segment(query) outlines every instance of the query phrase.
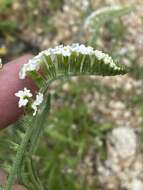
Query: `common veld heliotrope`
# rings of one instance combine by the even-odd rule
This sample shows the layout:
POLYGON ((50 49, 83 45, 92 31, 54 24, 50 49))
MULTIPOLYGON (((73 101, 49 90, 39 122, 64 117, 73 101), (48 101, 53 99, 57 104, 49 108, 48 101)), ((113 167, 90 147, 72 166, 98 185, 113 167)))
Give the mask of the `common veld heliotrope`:
POLYGON ((21 136, 22 141, 17 146, 17 153, 10 173, 5 188, 7 190, 11 190, 16 175, 19 181, 19 182, 29 189, 37 189, 43 190, 44 188, 38 177, 35 174, 32 168, 32 156, 36 149, 39 137, 40 137, 43 130, 45 119, 46 121, 47 114, 50 108, 50 91, 48 91, 50 84, 54 81, 58 79, 64 78, 68 78, 72 76, 91 75, 111 76, 118 75, 122 75, 127 73, 125 67, 114 62, 112 58, 108 55, 98 50, 95 50, 91 47, 83 45, 75 44, 65 46, 61 45, 54 48, 50 48, 40 53, 23 66, 22 67, 19 73, 19 78, 23 81, 26 77, 30 77, 35 83, 37 86, 36 98, 30 91, 30 90, 25 88, 15 94, 19 99, 19 107, 24 107, 26 114, 30 116, 30 122, 27 121, 25 134, 21 136))

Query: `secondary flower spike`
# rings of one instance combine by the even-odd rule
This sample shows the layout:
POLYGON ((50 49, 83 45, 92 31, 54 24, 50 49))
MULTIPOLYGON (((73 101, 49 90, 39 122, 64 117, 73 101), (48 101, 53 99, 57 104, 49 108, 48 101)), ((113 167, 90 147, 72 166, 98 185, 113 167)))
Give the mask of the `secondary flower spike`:
POLYGON ((16 93, 15 92, 15 96, 19 97, 19 103, 18 101, 19 107, 25 107, 28 103, 30 97, 32 97, 32 93, 30 92, 31 91, 26 88, 23 89, 25 90, 21 90, 16 93))
POLYGON ((23 89, 25 90, 21 90, 16 93, 15 92, 15 96, 19 97, 19 101, 18 104, 19 108, 24 107, 26 107, 28 104, 30 109, 31 108, 34 112, 33 111, 33 116, 35 116, 38 110, 38 106, 43 102, 43 94, 39 92, 38 93, 36 96, 36 100, 33 100, 31 97, 33 96, 31 92, 26 88, 23 89))

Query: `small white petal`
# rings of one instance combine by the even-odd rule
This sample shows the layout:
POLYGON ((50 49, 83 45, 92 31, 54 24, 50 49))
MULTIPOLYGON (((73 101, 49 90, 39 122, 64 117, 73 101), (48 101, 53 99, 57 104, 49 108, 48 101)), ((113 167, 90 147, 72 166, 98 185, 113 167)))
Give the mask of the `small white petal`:
POLYGON ((38 108, 37 110, 37 106, 34 102, 31 106, 34 111, 33 114, 34 117, 36 115, 38 108))
POLYGON ((26 77, 26 73, 29 71, 34 71, 35 69, 35 71, 39 70, 40 67, 39 62, 39 55, 37 56, 31 60, 29 60, 29 62, 23 65, 19 73, 19 78, 21 79, 25 79, 26 77))
POLYGON ((33 116, 35 116, 38 110, 38 106, 43 102, 43 94, 39 92, 36 96, 36 100, 33 102, 31 106, 34 111, 33 116))
POLYGON ((24 92, 25 96, 30 97, 32 97, 32 93, 30 92, 31 91, 26 88, 24 88, 24 92))
POLYGON ((22 90, 18 91, 16 94, 15 92, 15 96, 20 97, 24 96, 23 95, 23 91, 22 90))
POLYGON ((38 105, 40 105, 43 101, 43 94, 42 93, 38 93, 36 96, 35 104, 38 105))
POLYGON ((20 99, 18 105, 19 103, 19 107, 25 107, 28 103, 28 99, 20 99))
POLYGON ((101 51, 95 50, 95 55, 99 61, 100 60, 101 60, 105 58, 105 54, 101 51))

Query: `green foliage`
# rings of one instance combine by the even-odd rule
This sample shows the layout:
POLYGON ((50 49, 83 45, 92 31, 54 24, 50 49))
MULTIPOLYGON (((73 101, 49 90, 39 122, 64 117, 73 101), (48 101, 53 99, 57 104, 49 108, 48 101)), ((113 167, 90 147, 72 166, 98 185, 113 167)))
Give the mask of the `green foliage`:
MULTIPOLYGON (((84 88, 86 89, 87 84, 85 84, 79 88, 79 86, 72 83, 69 84, 74 86, 71 92, 72 96, 68 97, 65 101, 69 103, 70 99, 76 102, 73 103, 77 106, 69 109, 66 105, 55 108, 54 112, 49 115, 45 124, 44 134, 39 145, 38 149, 33 157, 34 165, 36 165, 36 170, 35 167, 33 172, 37 172, 43 185, 46 189, 53 190, 63 189, 70 190, 74 189, 81 190, 95 190, 97 183, 96 181, 91 185, 85 175, 80 174, 78 168, 87 154, 89 147, 94 147, 95 157, 98 152, 104 160, 106 157, 106 144, 99 145, 95 140, 97 136, 97 139, 103 141, 106 139, 106 134, 111 130, 113 126, 109 124, 102 124, 96 123, 92 120, 90 115, 88 114, 86 106, 80 101, 81 97, 81 93, 84 88), (73 98, 75 94, 75 98, 73 98)), ((29 170, 22 168, 22 176, 18 175, 19 183, 24 184, 27 189, 32 189, 31 180, 29 175, 29 170), (19 176, 23 177, 19 179, 19 176), (26 176, 26 182, 24 181, 26 176)), ((30 118, 27 117, 20 123, 25 125, 25 121, 29 121, 31 124, 30 118)), ((53 97, 53 101, 56 101, 56 97, 53 97)), ((27 166, 27 162, 22 163, 27 166)), ((21 136, 19 140, 17 141, 20 142, 21 136)), ((19 131, 16 128, 15 131, 19 131)), ((59 92, 60 88, 57 92, 59 92)))
POLYGON ((20 146, 18 143, 17 145, 17 149, 16 158, 14 159, 13 166, 11 169, 9 178, 8 179, 5 188, 7 190, 11 190, 14 180, 16 173, 18 179, 21 184, 26 185, 24 186, 29 188, 27 189, 43 190, 43 186, 41 185, 40 181, 37 176, 34 170, 34 166, 31 157, 33 155, 31 155, 34 151, 36 144, 35 139, 38 140, 38 138, 41 134, 41 131, 43 131, 43 125, 45 124, 46 114, 48 113, 50 100, 49 101, 49 96, 43 103, 41 109, 41 114, 40 112, 36 118, 36 119, 32 117, 26 117, 23 122, 23 131, 21 131, 20 135, 21 141, 20 146), (32 146, 32 150, 31 148, 32 146))
POLYGON ((106 64, 102 58, 100 59, 95 55, 83 55, 81 54, 77 56, 76 54, 73 54, 69 57, 65 57, 65 58, 62 56, 61 55, 57 56, 57 60, 52 61, 49 57, 45 55, 45 63, 47 67, 47 73, 48 73, 47 77, 53 78, 59 75, 64 75, 65 77, 71 74, 80 75, 100 75, 104 76, 109 75, 125 74, 126 72, 125 68, 122 66, 117 64, 117 68, 112 67, 110 64, 110 60, 111 61, 110 59, 107 64, 106 64))
POLYGON ((109 20, 118 17, 116 18, 123 16, 132 12, 134 8, 131 6, 113 6, 109 7, 103 7, 92 13, 87 17, 85 22, 85 26, 89 26, 90 25, 95 28, 96 28, 96 29, 100 27, 104 24, 109 20))

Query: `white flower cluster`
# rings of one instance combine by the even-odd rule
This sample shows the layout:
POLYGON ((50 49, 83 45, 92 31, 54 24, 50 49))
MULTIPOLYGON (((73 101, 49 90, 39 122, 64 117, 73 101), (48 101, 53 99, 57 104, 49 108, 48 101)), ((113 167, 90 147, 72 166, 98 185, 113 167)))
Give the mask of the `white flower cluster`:
POLYGON ((54 48, 50 48, 41 52, 36 56, 32 59, 26 64, 23 65, 19 73, 19 78, 21 79, 25 79, 26 75, 27 72, 30 71, 39 70, 40 66, 40 62, 42 57, 44 54, 51 57, 52 61, 56 56, 57 55, 61 55, 65 57, 67 57, 71 56, 72 53, 76 53, 77 55, 81 54, 86 55, 94 55, 96 56, 98 60, 103 60, 105 64, 111 64, 109 65, 115 69, 120 70, 120 68, 115 64, 110 56, 106 54, 101 51, 95 50, 92 47, 88 46, 86 48, 86 46, 82 44, 74 43, 75 44, 65 46, 61 45, 54 48))
MULTIPOLYGON (((33 96, 31 92, 26 88, 23 89, 25 90, 21 90, 16 93, 15 92, 15 96, 19 98, 19 100, 18 104, 19 108, 27 106, 30 101, 30 98, 33 96)), ((39 92, 36 96, 36 100, 32 102, 31 107, 32 108, 34 112, 33 111, 33 116, 35 116, 38 110, 38 106, 43 102, 43 94, 39 92)))
POLYGON ((15 92, 15 96, 19 97, 19 101, 18 105, 19 103, 19 108, 24 107, 28 104, 30 96, 31 97, 32 97, 32 93, 30 92, 31 91, 26 88, 23 89, 25 90, 21 90, 16 93, 15 92))
POLYGON ((87 47, 84 45, 83 44, 79 45, 78 43, 75 43, 71 45, 63 46, 64 45, 57 46, 54 48, 50 48, 44 52, 46 53, 47 51, 48 55, 53 55, 62 54, 64 56, 72 56, 70 55, 74 52, 84 54, 94 54, 94 49, 92 47, 88 46, 87 47))
POLYGON ((39 62, 38 64, 39 60, 39 56, 37 57, 35 56, 34 58, 29 60, 28 63, 24 64, 21 69, 19 73, 19 78, 21 79, 25 79, 26 77, 26 73, 29 71, 36 71, 34 70, 38 71, 40 67, 39 62))
POLYGON ((110 64, 110 67, 114 68, 116 71, 116 69, 119 70, 121 69, 115 64, 113 60, 109 55, 102 52, 103 51, 95 50, 94 53, 98 60, 103 60, 105 64, 110 64))

